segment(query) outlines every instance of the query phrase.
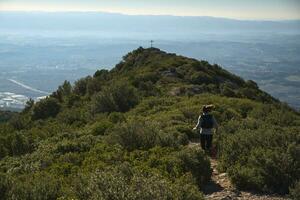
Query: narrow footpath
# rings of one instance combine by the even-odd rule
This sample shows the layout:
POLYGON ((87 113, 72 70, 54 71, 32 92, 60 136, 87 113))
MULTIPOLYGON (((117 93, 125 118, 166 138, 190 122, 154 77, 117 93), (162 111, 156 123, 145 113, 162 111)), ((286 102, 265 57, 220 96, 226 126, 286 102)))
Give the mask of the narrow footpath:
MULTIPOLYGON (((279 196, 260 194, 258 194, 254 192, 249 192, 241 191, 235 188, 231 183, 229 178, 226 173, 219 173, 217 169, 217 167, 218 163, 216 159, 210 159, 211 165, 211 167, 213 171, 211 180, 203 189, 203 191, 205 195, 205 199, 210 200, 289 200, 289 198, 279 196)), ((195 142, 190 142, 189 147, 194 148, 200 148, 200 144, 195 142)))

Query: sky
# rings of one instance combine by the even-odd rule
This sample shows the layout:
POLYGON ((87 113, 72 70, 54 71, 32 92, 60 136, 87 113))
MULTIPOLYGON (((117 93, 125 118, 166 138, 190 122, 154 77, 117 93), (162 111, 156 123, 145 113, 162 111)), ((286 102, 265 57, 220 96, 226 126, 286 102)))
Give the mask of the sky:
POLYGON ((0 0, 0 10, 5 11, 49 11, 53 12, 58 11, 98 11, 136 15, 165 15, 188 16, 207 16, 222 17, 240 19, 251 19, 274 20, 300 19, 300 0, 0 0))

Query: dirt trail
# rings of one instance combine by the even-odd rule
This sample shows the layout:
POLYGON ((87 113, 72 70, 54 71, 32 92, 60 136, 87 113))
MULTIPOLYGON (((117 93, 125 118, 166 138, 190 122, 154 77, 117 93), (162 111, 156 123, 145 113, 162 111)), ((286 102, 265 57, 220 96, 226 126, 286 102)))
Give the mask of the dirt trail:
MULTIPOLYGON (((219 173, 217 169, 218 162, 214 159, 210 159, 213 172, 212 175, 212 179, 203 189, 203 191, 207 200, 288 200, 289 198, 277 196, 269 195, 258 194, 251 192, 246 192, 238 190, 232 185, 229 178, 226 173, 219 173)), ((192 148, 200 148, 200 144, 196 142, 192 142, 188 145, 192 148)))

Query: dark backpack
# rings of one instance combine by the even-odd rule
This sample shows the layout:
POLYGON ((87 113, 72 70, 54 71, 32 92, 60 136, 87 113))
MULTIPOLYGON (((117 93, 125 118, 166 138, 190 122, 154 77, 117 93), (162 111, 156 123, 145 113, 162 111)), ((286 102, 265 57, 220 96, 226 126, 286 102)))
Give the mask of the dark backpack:
POLYGON ((201 128, 210 129, 214 127, 214 125, 213 116, 211 115, 206 114, 208 115, 202 115, 201 118, 202 119, 201 128))

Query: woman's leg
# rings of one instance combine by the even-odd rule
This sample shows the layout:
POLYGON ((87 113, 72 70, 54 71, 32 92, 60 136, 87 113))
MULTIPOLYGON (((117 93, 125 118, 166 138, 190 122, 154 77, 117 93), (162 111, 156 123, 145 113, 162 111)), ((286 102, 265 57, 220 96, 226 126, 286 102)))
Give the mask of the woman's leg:
POLYGON ((206 143, 206 139, 204 134, 200 134, 200 139, 201 147, 204 151, 205 149, 206 143))
POLYGON ((211 150, 212 145, 213 135, 211 134, 209 135, 207 135, 207 137, 206 146, 207 150, 211 150))

